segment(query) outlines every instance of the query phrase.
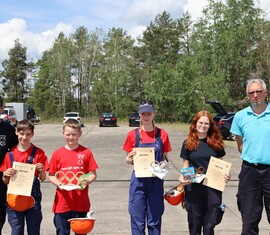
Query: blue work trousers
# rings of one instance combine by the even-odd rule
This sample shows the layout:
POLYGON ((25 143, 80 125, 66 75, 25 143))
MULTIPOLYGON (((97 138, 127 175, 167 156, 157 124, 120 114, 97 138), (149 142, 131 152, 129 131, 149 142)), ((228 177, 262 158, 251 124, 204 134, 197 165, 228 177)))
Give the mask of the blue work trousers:
POLYGON ((268 221, 270 224, 270 166, 262 165, 255 166, 254 164, 243 162, 240 174, 239 175, 239 184, 238 189, 237 200, 238 208, 241 213, 242 219, 242 235, 255 235, 259 234, 259 228, 258 226, 262 216, 263 206, 264 204, 266 212, 268 221))
POLYGON ((145 235, 146 223, 147 222, 148 235, 159 235, 161 232, 161 218, 164 211, 164 204, 163 193, 164 195, 163 181, 157 177, 143 178, 136 178, 133 172, 131 179, 131 182, 129 194, 129 211, 131 218, 131 225, 132 235, 145 235))
POLYGON ((19 212, 14 210, 10 208, 7 209, 8 215, 8 221, 10 225, 12 230, 11 235, 24 235, 24 231, 25 221, 27 226, 28 235, 39 235, 40 233, 40 225, 42 220, 42 216, 41 205, 42 195, 40 189, 40 183, 39 181, 36 177, 33 182, 33 185, 31 195, 34 197, 35 201, 34 207, 31 208, 23 212, 19 212))
POLYGON ((42 215, 40 205, 40 203, 36 203, 34 207, 23 212, 14 211, 13 209, 9 208, 8 211, 8 221, 11 227, 11 235, 24 235, 24 230, 25 222, 26 220, 27 230, 27 234, 30 235, 40 235, 40 226, 42 219, 42 215))

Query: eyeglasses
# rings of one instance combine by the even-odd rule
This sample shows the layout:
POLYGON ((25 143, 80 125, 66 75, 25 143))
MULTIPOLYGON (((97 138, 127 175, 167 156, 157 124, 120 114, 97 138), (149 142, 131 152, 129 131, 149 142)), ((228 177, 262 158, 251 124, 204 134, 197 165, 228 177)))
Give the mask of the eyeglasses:
POLYGON ((154 107, 154 105, 153 101, 149 101, 143 100, 140 102, 140 105, 150 105, 154 107))
POLYGON ((261 93, 265 90, 256 90, 258 91, 254 91, 248 92, 248 95, 254 95, 256 93, 258 95, 263 94, 261 93))
POLYGON ((211 126, 210 125, 210 123, 198 122, 198 125, 202 126, 203 125, 207 127, 211 126))

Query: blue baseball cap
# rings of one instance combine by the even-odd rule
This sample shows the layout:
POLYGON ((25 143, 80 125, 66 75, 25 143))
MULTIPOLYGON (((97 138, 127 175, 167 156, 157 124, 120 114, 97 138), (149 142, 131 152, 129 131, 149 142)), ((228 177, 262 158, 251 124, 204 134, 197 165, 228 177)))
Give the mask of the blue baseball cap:
POLYGON ((155 112, 155 110, 154 105, 152 101, 142 101, 140 104, 138 111, 138 113, 147 113, 145 112, 151 113, 155 112))

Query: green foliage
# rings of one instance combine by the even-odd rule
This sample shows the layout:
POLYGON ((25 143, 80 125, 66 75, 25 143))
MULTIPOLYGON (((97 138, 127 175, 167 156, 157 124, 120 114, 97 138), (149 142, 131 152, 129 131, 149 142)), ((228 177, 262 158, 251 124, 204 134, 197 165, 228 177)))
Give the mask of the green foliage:
POLYGON ((45 118, 61 118, 66 111, 80 111, 86 118, 96 116, 103 112, 113 112, 121 119, 136 111, 140 100, 145 99, 152 99, 156 105, 158 122, 189 122, 195 113, 202 109, 211 109, 205 101, 213 100, 221 102, 227 109, 236 111, 246 105, 245 98, 245 90, 246 80, 253 76, 264 78, 268 84, 270 79, 270 65, 269 61, 270 51, 269 43, 270 37, 270 23, 261 18, 261 9, 255 8, 253 0, 234 0, 220 1, 210 0, 203 12, 203 16, 195 23, 191 21, 191 15, 187 12, 179 19, 172 19, 169 13, 165 11, 156 16, 136 42, 122 28, 113 28, 106 32, 101 29, 89 30, 83 26, 79 27, 72 35, 66 36, 60 33, 49 50, 43 53, 42 58, 35 64, 26 62, 26 50, 16 39, 15 46, 9 52, 10 58, 2 63, 4 69, 1 73, 4 95, 11 101, 26 101, 34 107, 37 114, 45 118), (29 75, 35 81, 34 88, 29 84, 26 79, 29 75))
POLYGON ((9 59, 2 62, 3 70, 1 73, 2 77, 3 77, 2 82, 3 89, 6 94, 8 94, 8 101, 21 102, 25 100, 28 90, 26 78, 27 71, 30 66, 26 63, 26 47, 22 47, 22 46, 19 41, 19 39, 17 39, 16 41, 15 39, 15 44, 14 48, 10 49, 9 53, 9 59))

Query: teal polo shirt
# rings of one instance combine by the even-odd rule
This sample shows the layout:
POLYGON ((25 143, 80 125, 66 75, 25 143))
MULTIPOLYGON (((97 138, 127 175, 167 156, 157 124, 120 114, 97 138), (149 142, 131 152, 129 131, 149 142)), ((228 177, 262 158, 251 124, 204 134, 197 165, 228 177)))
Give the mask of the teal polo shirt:
POLYGON ((250 106, 236 113, 235 117, 234 117, 230 131, 232 133, 241 136, 243 139, 243 147, 241 157, 244 160, 250 163, 254 163, 265 164, 270 165, 270 105, 268 104, 266 109, 263 113, 259 115, 254 113, 250 106))

